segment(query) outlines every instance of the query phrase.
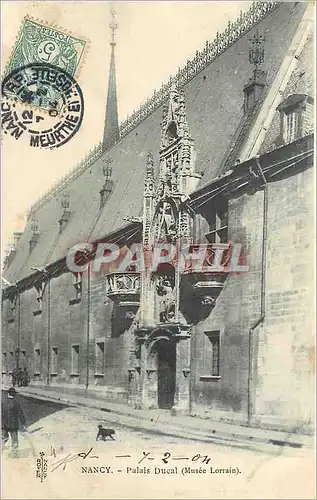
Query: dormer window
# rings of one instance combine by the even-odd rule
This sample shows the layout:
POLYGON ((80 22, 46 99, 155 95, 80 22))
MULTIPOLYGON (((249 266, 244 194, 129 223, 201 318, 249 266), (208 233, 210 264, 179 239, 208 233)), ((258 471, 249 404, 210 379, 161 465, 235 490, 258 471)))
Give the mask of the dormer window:
POLYGON ((296 107, 294 108, 288 108, 284 113, 283 133, 285 142, 288 143, 295 141, 299 137, 300 133, 300 110, 296 107))
POLYGON ((257 69, 254 73, 252 78, 250 78, 249 83, 243 88, 244 94, 244 113, 247 114, 251 113, 254 109, 261 96, 266 85, 266 72, 261 70, 257 69))
POLYGON ((312 132, 313 130, 313 100, 310 96, 303 94, 293 94, 283 101, 277 108, 280 113, 280 135, 282 144, 288 144, 312 132))

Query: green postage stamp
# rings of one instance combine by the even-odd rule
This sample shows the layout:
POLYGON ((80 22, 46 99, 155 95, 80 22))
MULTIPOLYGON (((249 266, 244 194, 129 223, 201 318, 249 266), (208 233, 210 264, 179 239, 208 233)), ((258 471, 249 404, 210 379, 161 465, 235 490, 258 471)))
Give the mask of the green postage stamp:
POLYGON ((74 76, 81 62, 87 41, 83 39, 77 38, 58 28, 50 26, 30 18, 25 18, 22 25, 18 39, 16 43, 6 71, 7 74, 17 69, 34 62, 41 63, 48 63, 58 67, 66 71, 69 75, 74 76))

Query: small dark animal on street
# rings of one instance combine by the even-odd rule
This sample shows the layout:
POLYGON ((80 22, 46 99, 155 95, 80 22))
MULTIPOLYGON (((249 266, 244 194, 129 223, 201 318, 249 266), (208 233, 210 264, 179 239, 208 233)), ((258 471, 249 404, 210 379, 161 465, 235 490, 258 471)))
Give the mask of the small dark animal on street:
POLYGON ((115 430, 107 428, 105 428, 101 425, 98 425, 98 429, 99 429, 97 434, 96 441, 99 439, 105 441, 108 436, 113 440, 115 440, 113 437, 114 433, 115 435, 115 430))

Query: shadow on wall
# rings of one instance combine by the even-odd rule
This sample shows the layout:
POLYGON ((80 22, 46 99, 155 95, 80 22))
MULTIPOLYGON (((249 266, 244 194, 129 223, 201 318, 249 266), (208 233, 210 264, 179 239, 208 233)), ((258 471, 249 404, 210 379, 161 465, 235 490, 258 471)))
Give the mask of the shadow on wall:
POLYGON ((131 307, 119 306, 115 306, 113 309, 111 319, 111 338, 117 338, 130 328, 135 317, 136 310, 131 310, 131 307))
MULTIPOLYGON (((33 398, 28 398, 18 393, 17 398, 21 404, 26 420, 27 427, 50 415, 57 412, 62 410, 68 406, 60 403, 45 401, 33 398)), ((6 404, 7 396, 7 392, 2 390, 2 407, 6 404)))
POLYGON ((213 309, 214 305, 209 303, 203 305, 201 301, 198 297, 187 296, 184 294, 182 294, 181 305, 181 311, 184 317, 188 323, 195 325, 202 321, 203 321, 209 317, 213 309))

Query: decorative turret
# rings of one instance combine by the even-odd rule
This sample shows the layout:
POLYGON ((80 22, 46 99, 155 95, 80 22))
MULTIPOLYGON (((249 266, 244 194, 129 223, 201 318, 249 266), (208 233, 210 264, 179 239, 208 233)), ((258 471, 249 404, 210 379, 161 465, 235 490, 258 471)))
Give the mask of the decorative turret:
POLYGON ((249 53, 249 61, 254 67, 253 72, 253 76, 249 79, 249 83, 243 88, 244 94, 244 109, 245 113, 249 113, 253 110, 256 103, 259 99, 261 95, 266 84, 266 72, 261 69, 260 68, 264 60, 264 47, 265 37, 259 33, 259 30, 257 29, 254 35, 250 40, 249 53))
POLYGON ((37 219, 33 218, 31 222, 31 229, 32 233, 31 237, 29 241, 29 251, 31 252, 34 248, 36 245, 39 238, 39 232, 38 223, 37 219))
POLYGON ((178 90, 174 82, 171 87, 169 104, 163 108, 163 117, 161 125, 161 139, 159 180, 156 192, 155 209, 156 221, 153 231, 152 239, 156 241, 166 238, 171 241, 178 237, 189 236, 190 231, 188 215, 181 206, 183 202, 196 187, 201 175, 195 172, 194 159, 194 141, 190 136, 186 113, 185 98, 183 90, 178 90))
MULTIPOLYGON (((143 214, 143 248, 145 252, 149 249, 150 255, 153 246, 159 244, 177 244, 177 242, 190 239, 192 228, 192 222, 186 202, 188 196, 196 187, 201 175, 195 172, 194 161, 194 142, 190 135, 186 114, 184 91, 178 90, 175 83, 171 85, 170 98, 167 106, 164 106, 161 127, 161 145, 159 155, 159 176, 157 184, 154 183, 154 162, 152 154, 148 154, 146 167, 143 214)), ((145 272, 141 274, 141 300, 140 323, 143 327, 150 327, 159 323, 177 323, 181 320, 179 312, 179 285, 180 273, 177 265, 171 264, 152 270, 147 267, 145 272)))
POLYGON ((117 99, 116 83, 115 60, 115 48, 116 44, 115 39, 115 30, 119 27, 115 20, 115 12, 113 7, 110 12, 112 17, 112 20, 109 25, 111 32, 111 40, 110 44, 111 48, 111 55, 109 75, 107 101, 105 121, 104 131, 102 145, 102 150, 105 151, 115 144, 119 138, 119 126, 118 122, 117 99))
POLYGON ((113 188, 112 172, 112 168, 111 163, 112 165, 113 161, 111 158, 107 157, 103 162, 102 168, 102 172, 104 177, 104 183, 102 188, 100 191, 100 209, 102 209, 111 193, 113 188))
POLYGON ((70 202, 69 198, 70 198, 69 192, 65 192, 62 197, 61 201, 62 213, 61 217, 59 221, 59 232, 62 233, 66 226, 66 225, 70 218, 71 213, 69 209, 70 205, 70 202))
POLYGON ((145 248, 149 247, 150 239, 150 230, 151 222, 153 217, 154 191, 154 159, 152 153, 149 151, 147 156, 146 171, 144 191, 143 214, 143 243, 145 248))

